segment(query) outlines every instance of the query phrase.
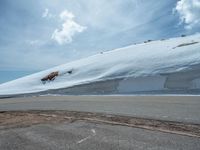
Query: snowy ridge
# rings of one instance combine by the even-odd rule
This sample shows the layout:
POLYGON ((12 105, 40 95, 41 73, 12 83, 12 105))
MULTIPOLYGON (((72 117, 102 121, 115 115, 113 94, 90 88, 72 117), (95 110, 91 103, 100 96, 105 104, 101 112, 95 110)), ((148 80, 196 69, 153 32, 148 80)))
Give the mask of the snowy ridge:
POLYGON ((92 56, 65 64, 34 74, 18 79, 0 85, 0 95, 18 94, 29 93, 33 93, 51 90, 58 90, 62 89, 62 94, 69 94, 79 92, 83 94, 93 94, 99 91, 105 93, 121 94, 143 92, 156 92, 161 93, 167 91, 183 91, 183 93, 192 90, 200 91, 200 34, 190 36, 174 38, 167 40, 153 41, 145 43, 133 45, 115 50, 105 52, 92 56), (58 76, 55 76, 55 79, 50 81, 43 82, 40 80, 53 72, 58 72, 58 76))

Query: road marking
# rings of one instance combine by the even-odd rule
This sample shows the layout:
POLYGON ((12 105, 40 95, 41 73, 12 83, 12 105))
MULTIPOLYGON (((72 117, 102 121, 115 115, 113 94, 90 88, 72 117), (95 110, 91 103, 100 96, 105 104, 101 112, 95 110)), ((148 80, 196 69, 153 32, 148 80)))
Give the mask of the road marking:
POLYGON ((92 134, 87 137, 82 139, 77 142, 77 144, 80 144, 85 141, 95 136, 96 134, 96 133, 95 129, 91 129, 92 134))

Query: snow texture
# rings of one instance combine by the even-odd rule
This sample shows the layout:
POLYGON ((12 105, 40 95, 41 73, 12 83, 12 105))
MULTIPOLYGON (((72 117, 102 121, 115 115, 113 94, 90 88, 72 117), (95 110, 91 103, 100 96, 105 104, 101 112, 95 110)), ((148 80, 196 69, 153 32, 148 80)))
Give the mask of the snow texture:
POLYGON ((199 92, 200 90, 200 34, 190 35, 192 36, 174 38, 166 40, 154 41, 133 45, 126 47, 104 52, 82 59, 65 64, 34 74, 12 81, 0 85, 0 95, 7 95, 43 92, 47 94, 51 93, 52 90, 54 94, 130 94, 142 92, 164 93, 167 91, 174 93, 177 91, 182 91, 183 93, 187 93, 193 90, 199 92), (41 79, 53 72, 55 72, 57 71, 60 73, 51 81, 42 82, 41 79))

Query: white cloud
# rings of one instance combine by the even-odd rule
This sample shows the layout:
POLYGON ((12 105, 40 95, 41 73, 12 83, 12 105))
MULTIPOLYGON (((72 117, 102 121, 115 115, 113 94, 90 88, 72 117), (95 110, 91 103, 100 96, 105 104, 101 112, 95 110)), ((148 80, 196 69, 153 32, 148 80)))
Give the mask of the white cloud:
POLYGON ((72 19, 76 16, 72 15, 74 14, 70 12, 66 10, 62 12, 61 11, 60 18, 65 21, 67 19, 72 19))
POLYGON ((27 40, 24 42, 30 46, 34 47, 41 46, 45 44, 45 41, 39 40, 27 40))
POLYGON ((39 42, 38 40, 30 40, 32 41, 28 41, 31 46, 37 45, 39 42))
POLYGON ((49 12, 50 11, 46 8, 42 15, 43 18, 47 17, 47 16, 49 12))
POLYGON ((186 29, 192 29, 194 27, 200 26, 200 0, 181 0, 179 1, 178 1, 175 9, 178 13, 180 17, 181 23, 185 23, 186 25, 186 29))
POLYGON ((75 34, 83 32, 86 28, 86 27, 80 25, 76 22, 74 21, 75 15, 74 17, 73 13, 70 12, 66 10, 62 12, 61 12, 60 16, 59 16, 62 21, 63 21, 62 28, 60 29, 55 29, 55 31, 53 33, 51 38, 57 42, 57 43, 61 45, 66 44, 72 42, 73 38, 73 37, 75 34))
POLYGON ((55 16, 50 13, 48 8, 46 8, 43 13, 42 16, 44 18, 53 18, 51 17, 55 16))

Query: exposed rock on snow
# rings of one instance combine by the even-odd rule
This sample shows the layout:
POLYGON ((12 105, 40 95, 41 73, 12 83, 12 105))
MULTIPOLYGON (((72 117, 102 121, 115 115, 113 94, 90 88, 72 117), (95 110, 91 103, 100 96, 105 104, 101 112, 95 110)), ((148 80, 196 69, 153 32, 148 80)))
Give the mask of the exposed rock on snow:
POLYGON ((184 43, 177 46, 174 48, 186 46, 199 43, 200 42, 193 42, 193 41, 189 43, 184 43))
POLYGON ((200 42, 192 42, 190 43, 184 43, 177 46, 178 47, 186 46, 199 43, 200 42))
POLYGON ((44 83, 46 83, 46 81, 52 81, 58 76, 59 72, 57 70, 56 72, 52 72, 40 80, 44 83))
POLYGON ((66 72, 69 74, 72 74, 72 70, 70 70, 66 72))
POLYGON ((144 41, 144 43, 148 43, 152 41, 153 40, 146 40, 148 41, 144 41))

